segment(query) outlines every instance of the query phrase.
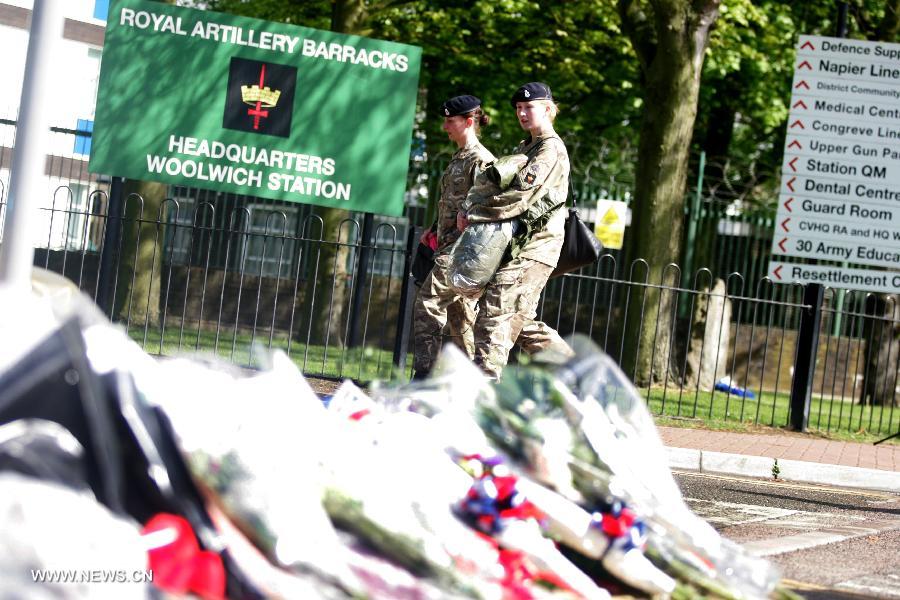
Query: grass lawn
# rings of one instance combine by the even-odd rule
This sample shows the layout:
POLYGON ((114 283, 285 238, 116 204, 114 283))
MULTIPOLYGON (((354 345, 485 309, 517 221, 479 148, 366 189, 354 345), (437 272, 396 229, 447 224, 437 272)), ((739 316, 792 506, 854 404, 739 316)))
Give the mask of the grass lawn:
MULTIPOLYGON (((752 400, 718 391, 714 392, 687 390, 679 397, 680 389, 674 388, 648 390, 644 388, 639 392, 648 402, 651 411, 658 425, 685 427, 699 427, 721 430, 763 432, 767 428, 783 428, 789 423, 789 394, 764 392, 752 400)), ((843 400, 839 397, 813 395, 810 406, 808 430, 812 433, 820 434, 832 439, 870 442, 875 441, 900 430, 900 407, 862 406, 853 402, 848 398, 843 400)))
MULTIPOLYGON (((334 379, 349 378, 359 382, 400 379, 401 374, 393 363, 393 352, 370 347, 346 349, 333 345, 306 345, 303 341, 290 340, 283 333, 270 338, 267 332, 257 334, 225 328, 182 331, 178 325, 167 326, 163 337, 158 329, 131 328, 127 333, 149 353, 168 357, 199 352, 245 367, 258 368, 266 357, 268 348, 284 350, 306 376, 334 379)), ((789 397, 787 393, 764 392, 755 399, 746 399, 720 392, 708 392, 670 388, 639 389, 639 393, 648 401, 650 410, 658 425, 737 431, 763 432, 768 428, 784 429, 789 421, 789 397)), ((861 406, 848 400, 814 395, 811 402, 808 431, 833 439, 872 442, 900 430, 900 408, 861 406)), ((403 380, 409 377, 412 355, 408 354, 403 380)))
MULTIPOLYGON (((216 357, 243 367, 258 368, 266 358, 269 348, 284 350, 305 375, 341 379, 348 378, 362 382, 378 379, 387 380, 399 378, 400 374, 393 362, 393 352, 370 347, 358 348, 341 348, 336 345, 306 345, 303 341, 291 340, 284 334, 275 335, 270 339, 268 332, 254 334, 223 327, 218 332, 214 329, 192 330, 167 325, 163 336, 158 328, 145 329, 140 327, 129 329, 128 335, 152 355, 174 356, 198 353, 216 357)), ((412 362, 412 355, 407 355, 407 372, 412 362)))

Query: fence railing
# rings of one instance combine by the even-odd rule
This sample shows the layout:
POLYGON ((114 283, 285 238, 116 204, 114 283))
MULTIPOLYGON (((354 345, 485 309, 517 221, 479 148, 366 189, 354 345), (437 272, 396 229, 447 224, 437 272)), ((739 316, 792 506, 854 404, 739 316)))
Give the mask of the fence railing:
MULTIPOLYGON (((336 231, 326 231, 313 206, 170 185, 167 199, 152 208, 137 197, 125 198, 123 211, 109 213, 110 178, 87 172, 89 130, 57 128, 53 128, 53 155, 47 159, 47 197, 40 200, 35 263, 69 276, 150 352, 167 355, 188 351, 204 351, 247 366, 257 364, 259 347, 284 348, 307 375, 365 380, 407 376, 411 291, 405 276, 413 227, 426 225, 441 169, 440 160, 411 162, 405 215, 400 218, 379 217, 369 230, 360 214, 342 222, 336 231)), ((627 352, 649 352, 659 357, 643 388, 655 412, 681 418, 718 418, 778 426, 790 424, 790 395, 798 353, 797 334, 802 317, 812 309, 803 303, 803 286, 773 284, 766 276, 774 224, 775 175, 706 162, 703 156, 694 157, 684 219, 695 237, 686 240, 685 271, 670 265, 661 281, 647 281, 646 263, 621 251, 611 251, 590 269, 549 282, 541 302, 540 317, 563 333, 584 332, 622 364, 633 362, 627 352), (642 299, 656 291, 668 300, 666 315, 646 314, 642 299), (654 327, 652 348, 634 348, 635 323, 654 327), (721 391, 729 386, 754 397, 721 391)), ((815 354, 809 422, 810 428, 892 432, 900 431, 896 366, 900 363, 900 316, 895 297, 826 290, 815 354)), ((622 150, 610 164, 580 160, 573 177, 585 221, 596 199, 631 201, 632 177, 622 150)), ((0 220, 3 224, 15 120, 0 118, 0 220)))
MULTIPOLYGON (((234 205, 214 198, 166 199, 153 211, 136 197, 127 198, 122 217, 108 218, 106 192, 90 193, 90 202, 78 203, 62 188, 55 203, 40 210, 47 229, 34 263, 68 276, 149 352, 165 356, 198 351, 251 367, 262 359, 261 348, 283 349, 307 376, 367 380, 408 377, 413 350, 409 307, 414 291, 406 275, 415 232, 407 223, 376 222, 371 239, 362 239, 360 222, 347 218, 336 231, 326 231, 319 216, 292 214, 266 206, 234 205), (366 263, 361 269, 357 260, 365 249, 366 263)), ((661 281, 649 281, 647 264, 640 260, 622 263, 619 257, 606 253, 596 265, 547 283, 538 316, 563 334, 585 333, 621 364, 630 364, 628 352, 653 354, 655 368, 637 380, 654 413, 684 419, 718 419, 781 427, 791 423, 791 389, 798 352, 797 334, 802 315, 813 308, 803 302, 803 285, 777 285, 764 278, 750 286, 739 272, 722 276, 704 268, 684 276, 676 265, 668 266, 661 281), (635 348, 628 336, 648 326, 655 329, 647 348, 635 348), (653 291, 668 299, 665 314, 651 313, 645 301, 653 291)), ((900 313, 897 298, 827 289, 811 385, 810 428, 892 434, 900 430, 900 413, 897 374, 900 352, 900 313)))

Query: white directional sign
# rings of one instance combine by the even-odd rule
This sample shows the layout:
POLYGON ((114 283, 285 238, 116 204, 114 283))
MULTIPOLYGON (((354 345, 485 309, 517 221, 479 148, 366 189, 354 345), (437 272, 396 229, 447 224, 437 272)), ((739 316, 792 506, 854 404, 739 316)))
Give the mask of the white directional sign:
MULTIPOLYGON (((814 267, 778 262, 781 255, 900 269, 900 44, 894 44, 801 35, 798 45, 784 156, 781 187, 769 273, 775 281, 824 282, 816 268, 832 274, 843 270, 839 267, 814 267)), ((858 276, 826 280, 853 289, 891 291, 893 273, 862 269, 842 269, 858 276)))
POLYGON ((847 268, 834 266, 809 265, 772 261, 769 266, 768 276, 775 282, 784 283, 802 282, 807 283, 818 283, 831 287, 853 289, 894 294, 900 293, 900 273, 887 271, 876 271, 868 269, 847 268))

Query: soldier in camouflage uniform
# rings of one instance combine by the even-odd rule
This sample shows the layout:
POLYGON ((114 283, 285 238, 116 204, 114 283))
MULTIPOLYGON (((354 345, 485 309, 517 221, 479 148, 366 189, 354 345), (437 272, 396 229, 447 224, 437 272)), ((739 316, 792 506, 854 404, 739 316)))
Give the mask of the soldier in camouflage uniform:
MULTIPOLYGON (((468 299, 456 294, 449 285, 450 250, 464 227, 457 221, 460 208, 473 184, 476 172, 496 158, 476 139, 479 126, 488 124, 488 118, 481 110, 480 100, 473 96, 457 96, 442 104, 441 113, 444 117, 444 129, 460 149, 452 157, 441 179, 437 221, 437 246, 434 259, 435 266, 423 282, 418 294, 414 308, 414 377, 419 378, 428 374, 443 344, 449 341, 462 349, 470 359, 474 357, 474 338, 472 329, 478 299, 468 299)), ((542 322, 528 321, 522 328, 517 344, 528 354, 547 348, 555 348, 564 352, 569 348, 554 330, 542 322)))
POLYGON ((434 267, 421 286, 414 309, 414 368, 416 377, 421 377, 429 372, 445 339, 461 348, 470 358, 474 355, 471 329, 477 300, 469 300, 455 294, 448 284, 449 250, 461 233, 457 228, 457 214, 473 182, 476 170, 495 158, 478 140, 477 135, 480 125, 486 125, 489 119, 482 111, 480 99, 467 95, 452 98, 441 105, 441 113, 444 117, 443 128, 459 148, 452 157, 441 179, 437 221, 437 244, 434 267), (447 333, 443 333, 446 325, 447 333))
MULTIPOLYGON (((491 377, 498 378, 506 364, 511 347, 535 317, 540 295, 558 260, 564 237, 565 205, 570 167, 567 150, 552 126, 557 110, 549 86, 535 81, 521 86, 511 98, 521 127, 531 134, 514 152, 528 156, 528 161, 515 177, 508 190, 474 204, 470 198, 462 206, 461 222, 489 222, 518 218, 522 224, 511 249, 513 259, 500 267, 480 298, 477 317, 473 329, 475 345, 475 362, 491 377)), ((538 344, 556 346, 562 343, 557 333, 546 325, 532 334, 526 329, 525 335, 535 337, 538 344)))

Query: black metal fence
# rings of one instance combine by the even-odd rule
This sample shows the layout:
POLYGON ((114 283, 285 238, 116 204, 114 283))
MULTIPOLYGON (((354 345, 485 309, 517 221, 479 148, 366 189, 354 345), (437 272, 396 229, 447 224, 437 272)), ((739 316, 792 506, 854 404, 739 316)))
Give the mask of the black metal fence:
MULTIPOLYGON (((47 235, 34 263, 68 276, 149 352, 162 355, 200 351, 248 366, 258 365, 266 348, 282 348, 308 376, 365 380, 408 377, 412 300, 415 290, 406 275, 416 232, 405 219, 377 221, 365 236, 364 223, 348 218, 331 231, 306 207, 277 208, 184 189, 152 208, 136 195, 124 198, 122 214, 110 217, 107 191, 99 190, 79 199, 63 185, 48 208, 40 208, 47 235)), ((652 369, 637 379, 654 413, 682 419, 731 420, 780 427, 792 423, 791 391, 797 365, 811 355, 809 428, 890 434, 900 430, 900 413, 897 374, 900 352, 900 311, 896 298, 826 289, 820 308, 805 301, 802 285, 777 285, 764 278, 749 287, 740 273, 718 274, 704 268, 684 276, 676 265, 667 266, 661 281, 649 281, 647 264, 640 259, 624 264, 608 253, 594 267, 548 282, 538 316, 565 335, 576 332, 588 335, 621 364, 630 364, 628 352, 653 354, 652 369), (802 322, 815 312, 821 318, 815 348, 797 344, 802 322), (656 328, 647 348, 629 344, 635 325, 656 328), (665 314, 651 313, 647 300, 652 291, 664 297, 665 314)))
MULTIPOLYGON (((261 347, 284 349, 307 375, 362 380, 408 376, 411 306, 415 291, 405 276, 416 227, 429 221, 428 198, 435 197, 441 166, 439 157, 411 162, 404 217, 393 218, 356 215, 327 228, 312 206, 210 191, 169 186, 166 200, 152 205, 135 195, 110 203, 113 179, 87 172, 90 131, 55 127, 46 169, 49 193, 40 205, 35 263, 68 276, 149 352, 165 355, 200 350, 250 367, 262 359, 261 347)), ((897 297, 826 289, 820 304, 804 300, 804 286, 773 284, 765 275, 770 253, 778 175, 708 163, 702 155, 694 157, 685 215, 684 271, 670 264, 660 281, 649 281, 646 262, 616 250, 604 256, 593 268, 549 282, 541 303, 540 317, 563 333, 584 332, 623 365, 630 365, 637 354, 651 355, 654 368, 637 378, 655 413, 679 418, 726 419, 784 427, 801 417, 814 429, 892 433, 900 430, 897 370, 900 360, 900 310, 897 297), (792 414, 790 398, 794 385, 810 390, 809 415, 792 414), (636 329, 654 328, 645 349, 632 343, 636 329), (656 314, 646 300, 656 292, 664 297, 665 314, 656 314), (798 344, 798 335, 813 321, 817 334, 798 344)), ((592 162, 580 156, 574 178, 583 218, 591 223, 596 199, 631 200, 632 178, 628 149, 617 148, 609 162, 601 152, 592 162)), ((0 223, 2 227, 15 127, 13 118, 0 118, 0 223)))

